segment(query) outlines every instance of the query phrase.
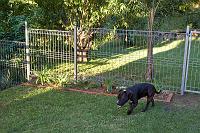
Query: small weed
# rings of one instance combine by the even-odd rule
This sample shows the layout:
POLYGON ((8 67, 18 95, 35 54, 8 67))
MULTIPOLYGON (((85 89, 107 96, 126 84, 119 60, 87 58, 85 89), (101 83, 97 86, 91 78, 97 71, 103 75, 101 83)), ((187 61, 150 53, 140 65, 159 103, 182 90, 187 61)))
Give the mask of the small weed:
POLYGON ((113 85, 113 80, 109 78, 107 79, 106 79, 104 83, 105 83, 106 89, 107 92, 110 93, 112 92, 113 88, 112 89, 113 85))

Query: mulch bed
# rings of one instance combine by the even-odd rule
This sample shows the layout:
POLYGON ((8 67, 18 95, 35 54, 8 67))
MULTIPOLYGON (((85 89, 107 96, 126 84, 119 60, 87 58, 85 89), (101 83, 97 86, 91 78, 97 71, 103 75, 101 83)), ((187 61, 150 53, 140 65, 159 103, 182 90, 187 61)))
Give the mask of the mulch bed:
MULTIPOLYGON (((97 89, 83 90, 81 89, 67 88, 63 90, 68 91, 79 92, 89 94, 98 95, 113 96, 117 96, 117 94, 115 93, 107 93, 104 91, 105 90, 101 88, 97 89)), ((154 100, 157 101, 167 102, 167 103, 171 102, 171 100, 174 94, 171 92, 167 91, 163 91, 159 94, 157 94, 154 96, 154 100)), ((144 100, 147 98, 143 98, 144 100)))
MULTIPOLYGON (((113 91, 112 93, 107 93, 105 90, 105 88, 101 87, 97 89, 89 89, 85 90, 77 88, 65 88, 57 87, 54 85, 39 85, 28 83, 24 83, 20 85, 23 86, 38 87, 40 88, 53 87, 62 91, 68 91, 77 92, 89 94, 96 95, 112 96, 117 96, 117 91, 113 91)), ((154 98, 155 101, 160 101, 169 103, 170 101, 171 103, 172 98, 174 94, 174 93, 167 91, 163 91, 159 94, 156 94, 154 98)), ((143 98, 144 100, 147 98, 143 98)))

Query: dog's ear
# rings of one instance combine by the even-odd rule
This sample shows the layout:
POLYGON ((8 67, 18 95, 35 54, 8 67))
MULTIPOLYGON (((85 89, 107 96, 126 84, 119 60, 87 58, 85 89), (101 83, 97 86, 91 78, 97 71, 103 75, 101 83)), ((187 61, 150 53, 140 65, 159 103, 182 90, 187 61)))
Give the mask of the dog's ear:
POLYGON ((122 89, 121 89, 117 92, 121 93, 119 92, 126 92, 125 88, 124 90, 122 89))

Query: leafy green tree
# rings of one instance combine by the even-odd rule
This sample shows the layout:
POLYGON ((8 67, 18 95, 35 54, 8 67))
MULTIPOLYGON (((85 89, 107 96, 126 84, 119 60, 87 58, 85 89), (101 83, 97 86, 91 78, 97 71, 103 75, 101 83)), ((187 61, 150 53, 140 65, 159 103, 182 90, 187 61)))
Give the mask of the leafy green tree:
POLYGON ((64 0, 34 0, 34 1, 36 5, 35 12, 37 14, 34 14, 33 18, 29 18, 33 20, 37 20, 39 25, 43 28, 52 29, 58 29, 63 30, 64 28, 64 23, 67 18, 67 15, 64 4, 64 0))
POLYGON ((86 28, 90 28, 100 26, 100 24, 104 21, 108 14, 108 13, 106 10, 106 9, 108 5, 108 1, 106 0, 65 0, 65 3, 68 16, 68 22, 67 27, 73 26, 75 22, 76 22, 78 26, 82 29, 86 28))
POLYGON ((7 28, 6 30, 7 26, 7 22, 9 15, 9 14, 11 10, 10 6, 9 5, 9 0, 1 0, 0 3, 1 7, 0 5, 0 20, 1 18, 0 25, 0 32, 7 31, 7 28))
POLYGON ((147 14, 148 30, 149 31, 147 39, 147 45, 148 49, 147 56, 147 66, 146 79, 147 81, 151 81, 153 78, 154 65, 153 64, 153 34, 152 36, 153 27, 155 16, 157 9, 158 8, 161 1, 162 0, 145 0, 143 1, 145 6, 144 6, 147 14))
POLYGON ((106 20, 103 25, 110 28, 122 28, 124 29, 131 28, 135 27, 136 24, 140 17, 141 18, 143 15, 143 10, 140 2, 135 0, 110 0, 108 5, 106 9, 105 9, 107 13, 108 16, 107 16, 106 20))
POLYGON ((1 4, 0 11, 0 20, 1 18, 0 27, 0 39, 14 40, 18 40, 23 41, 24 39, 24 26, 23 28, 24 22, 25 20, 29 13, 30 15, 31 11, 31 6, 30 4, 23 1, 17 0, 4 0, 0 1, 0 6, 1 4))

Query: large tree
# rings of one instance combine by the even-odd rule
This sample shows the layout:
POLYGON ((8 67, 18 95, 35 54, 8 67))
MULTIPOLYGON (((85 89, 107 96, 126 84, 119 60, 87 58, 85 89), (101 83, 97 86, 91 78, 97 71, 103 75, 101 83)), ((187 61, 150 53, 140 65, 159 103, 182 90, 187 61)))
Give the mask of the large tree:
POLYGON ((66 6, 66 10, 68 15, 68 22, 66 26, 70 26, 74 25, 74 22, 76 22, 78 26, 82 29, 89 28, 91 28, 95 26, 99 26, 103 21, 106 17, 107 13, 105 12, 105 8, 106 8, 108 4, 107 0, 65 0, 64 2, 66 6))
POLYGON ((146 80, 148 81, 152 81, 153 79, 154 70, 153 55, 153 27, 156 11, 159 5, 161 0, 144 0, 145 8, 147 13, 147 17, 148 27, 147 26, 149 33, 148 31, 147 44, 148 51, 147 54, 147 63, 146 80))

